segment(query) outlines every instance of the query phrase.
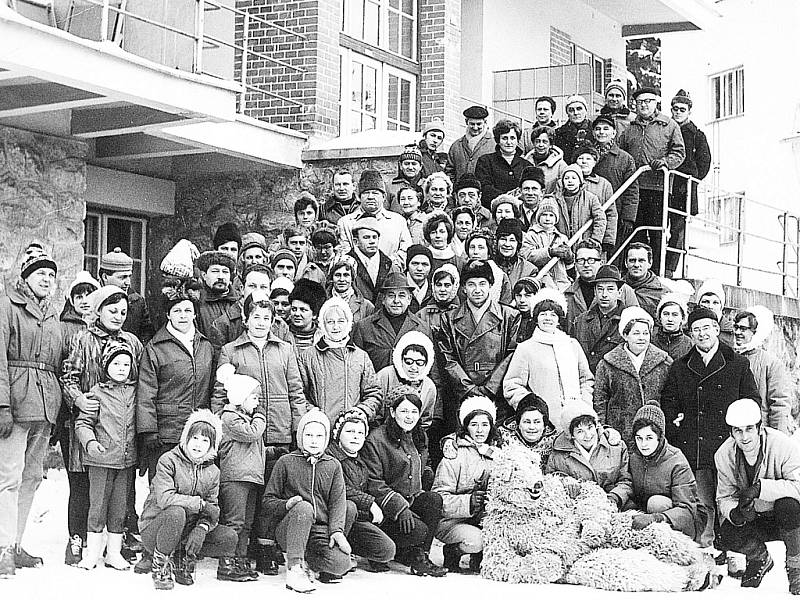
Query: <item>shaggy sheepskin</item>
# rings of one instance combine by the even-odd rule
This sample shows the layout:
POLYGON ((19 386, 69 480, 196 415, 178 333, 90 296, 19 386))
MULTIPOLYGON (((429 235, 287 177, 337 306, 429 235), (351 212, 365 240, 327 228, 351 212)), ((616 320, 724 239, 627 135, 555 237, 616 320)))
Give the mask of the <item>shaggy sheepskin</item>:
POLYGON ((655 523, 638 532, 631 528, 632 512, 619 513, 608 500, 604 491, 593 482, 582 482, 579 496, 573 500, 566 491, 561 477, 542 474, 539 457, 534 451, 519 445, 505 447, 494 459, 483 526, 484 550, 481 575, 488 579, 518 583, 567 583, 614 591, 657 591, 670 592, 702 589, 715 581, 713 560, 686 536, 673 530, 665 523, 655 523))

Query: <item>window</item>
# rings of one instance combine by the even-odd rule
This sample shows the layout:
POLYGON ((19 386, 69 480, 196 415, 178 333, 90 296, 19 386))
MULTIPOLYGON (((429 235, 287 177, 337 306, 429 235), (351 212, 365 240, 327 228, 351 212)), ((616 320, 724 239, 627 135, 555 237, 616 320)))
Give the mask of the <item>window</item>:
POLYGON ((342 31, 348 35, 372 45, 411 60, 416 60, 416 26, 417 0, 343 0, 342 31))
POLYGON ((144 295, 145 275, 144 270, 147 227, 146 219, 140 218, 98 213, 90 210, 87 214, 85 221, 84 258, 84 268, 94 276, 98 274, 99 262, 102 255, 118 247, 134 259, 131 288, 139 293, 144 295))
POLYGON ((744 114, 744 67, 739 67, 710 77, 711 87, 712 103, 714 107, 714 119, 721 119, 740 115, 744 114))
POLYGON ((415 127, 416 77, 413 75, 347 49, 342 49, 340 57, 340 72, 342 76, 340 87, 340 135, 374 129, 410 131, 415 127))
POLYGON ((743 218, 743 213, 740 209, 740 204, 743 210, 744 202, 744 192, 737 194, 727 194, 708 198, 708 211, 707 222, 715 224, 715 228, 719 231, 719 244, 729 244, 736 243, 739 236, 739 232, 742 228, 741 218, 743 218))

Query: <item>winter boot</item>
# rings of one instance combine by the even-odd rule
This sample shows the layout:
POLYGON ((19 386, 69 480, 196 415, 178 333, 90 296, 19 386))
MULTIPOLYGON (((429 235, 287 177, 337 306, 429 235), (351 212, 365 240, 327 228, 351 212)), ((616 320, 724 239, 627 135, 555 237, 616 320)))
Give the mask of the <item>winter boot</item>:
POLYGON ((412 574, 420 576, 442 577, 447 574, 447 569, 443 567, 439 567, 431 561, 427 553, 426 553, 419 548, 411 557, 409 566, 412 574))
POLYGON ((15 549, 15 553, 14 560, 16 568, 39 568, 43 566, 43 559, 40 557, 36 557, 29 554, 18 544, 15 549))
POLYGON ((327 572, 320 572, 317 578, 320 583, 327 584, 336 584, 343 580, 343 576, 334 574, 327 572))
POLYGON ((256 570, 260 573, 270 576, 277 576, 279 571, 279 566, 276 559, 277 550, 275 544, 259 544, 258 553, 256 560, 256 570))
POLYGON ((470 555, 469 564, 469 570, 471 573, 480 574, 481 565, 483 557, 483 552, 478 552, 470 555))
POLYGON ((368 570, 375 573, 379 573, 388 572, 390 569, 388 563, 374 561, 372 560, 368 560, 368 570))
POLYGON ((308 575, 301 563, 298 563, 287 569, 285 584, 286 588, 301 593, 309 593, 315 590, 316 587, 313 581, 308 575))
POLYGON ((15 575, 14 546, 7 546, 3 547, 0 547, 0 579, 10 578, 15 575))
POLYGON ((285 566, 286 562, 285 563, 284 551, 276 540, 275 545, 275 560, 278 566, 285 566))
POLYGON ((70 538, 67 544, 65 552, 65 564, 69 566, 75 566, 82 560, 83 546, 83 539, 77 534, 70 538))
POLYGON ((728 576, 735 579, 740 579, 743 577, 746 566, 746 557, 742 554, 731 552, 727 552, 727 568, 728 576))
POLYGON ((750 587, 755 588, 759 587, 764 577, 774 566, 774 561, 766 549, 766 546, 753 558, 748 557, 745 570, 741 582, 741 587, 750 587))
POLYGON ((127 560, 123 557, 121 553, 123 542, 123 533, 108 533, 107 538, 107 545, 105 561, 105 566, 119 570, 127 570, 131 567, 127 560))
POLYGON ((220 557, 218 560, 217 579, 222 581, 243 582, 252 581, 252 579, 246 574, 237 569, 236 563, 236 559, 232 557, 220 557))
POLYGON ((462 556, 462 553, 459 548, 459 544, 445 544, 443 548, 443 567, 446 568, 449 573, 461 573, 460 561, 462 556))
POLYGON ((135 566, 134 569, 134 573, 139 574, 146 574, 151 572, 152 566, 152 556, 145 550, 142 554, 141 558, 135 566))
POLYGON ((195 559, 186 554, 185 549, 181 546, 176 551, 174 557, 174 572, 175 582, 180 585, 189 586, 194 584, 193 576, 195 568, 195 559))
POLYGON ((250 559, 246 557, 235 557, 235 568, 241 573, 248 577, 248 580, 253 581, 257 580, 259 577, 258 571, 254 570, 251 564, 250 559))
POLYGON ((152 563, 151 572, 155 590, 173 590, 175 581, 173 570, 172 556, 163 554, 155 549, 152 558, 152 563))
POLYGON ((800 555, 786 556, 786 568, 789 585, 789 592, 793 595, 800 595, 800 555))
POLYGON ((94 569, 97 565, 101 558, 106 545, 106 535, 102 532, 87 532, 87 547, 83 552, 82 559, 77 566, 83 569, 94 569))

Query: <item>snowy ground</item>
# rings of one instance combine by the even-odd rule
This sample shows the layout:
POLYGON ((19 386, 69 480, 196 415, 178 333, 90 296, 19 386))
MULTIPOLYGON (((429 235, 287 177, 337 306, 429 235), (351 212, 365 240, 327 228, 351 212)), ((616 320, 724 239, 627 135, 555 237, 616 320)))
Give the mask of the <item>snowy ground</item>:
MULTIPOLYGON (((148 598, 168 595, 154 591, 150 576, 117 572, 103 567, 89 572, 65 566, 62 561, 67 536, 65 522, 67 486, 65 471, 51 470, 37 493, 24 543, 27 550, 44 557, 45 568, 19 570, 16 578, 0 581, 0 599, 26 599, 87 600, 117 598, 148 598)), ((318 598, 351 600, 381 596, 381 600, 395 599, 418 600, 447 597, 460 600, 501 598, 505 600, 522 599, 528 600, 541 594, 560 598, 626 598, 635 595, 599 591, 581 587, 553 585, 547 586, 515 585, 488 581, 476 576, 450 575, 442 579, 418 578, 407 574, 394 563, 392 573, 374 574, 359 569, 348 575, 343 582, 335 585, 321 585, 312 595, 318 598)), ((222 598, 227 594, 235 594, 242 598, 300 598, 297 593, 285 590, 283 572, 278 577, 262 577, 258 582, 244 583, 219 582, 215 578, 216 561, 206 559, 198 565, 196 584, 190 587, 177 586, 168 596, 177 600, 184 598, 197 600, 222 598)), ((726 577, 716 590, 690 594, 713 600, 729 600, 783 597, 788 596, 787 580, 783 566, 784 551, 782 543, 772 543, 769 548, 777 564, 757 590, 741 590, 739 582, 726 577)), ((146 481, 139 478, 140 493, 137 497, 142 501, 146 494, 146 481)), ((441 562, 441 546, 434 547, 434 561, 441 562)), ((664 597, 668 594, 648 594, 647 598, 664 597)))

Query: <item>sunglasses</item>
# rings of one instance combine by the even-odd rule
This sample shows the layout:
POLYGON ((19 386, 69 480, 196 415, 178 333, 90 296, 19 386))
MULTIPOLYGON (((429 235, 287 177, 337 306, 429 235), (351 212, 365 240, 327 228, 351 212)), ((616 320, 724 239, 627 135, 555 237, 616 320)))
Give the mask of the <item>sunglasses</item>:
POLYGON ((406 366, 410 366, 415 365, 419 367, 424 367, 428 361, 425 359, 421 359, 403 358, 403 362, 406 366))

